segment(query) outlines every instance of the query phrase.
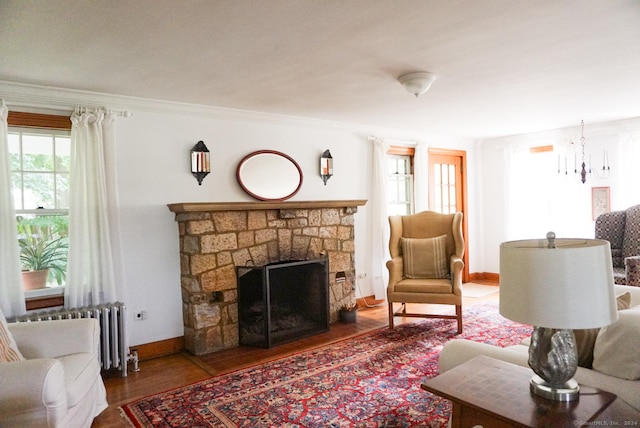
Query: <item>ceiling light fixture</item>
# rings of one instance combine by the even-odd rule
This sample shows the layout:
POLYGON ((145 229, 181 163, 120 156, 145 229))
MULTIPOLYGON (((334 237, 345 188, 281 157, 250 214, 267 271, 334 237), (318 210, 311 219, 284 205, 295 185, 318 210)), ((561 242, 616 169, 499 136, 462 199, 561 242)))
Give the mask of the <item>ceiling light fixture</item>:
POLYGON ((419 71, 417 72, 412 72, 404 74, 398 77, 398 81, 404 86, 407 91, 413 94, 417 97, 427 92, 431 86, 434 81, 436 77, 434 73, 423 71, 419 71))
MULTIPOLYGON (((605 149, 603 156, 603 161, 602 170, 592 169, 591 162, 591 156, 589 153, 589 164, 586 163, 585 145, 584 128, 584 119, 581 122, 581 135, 580 139, 581 153, 581 158, 582 162, 579 166, 578 161, 578 155, 574 150, 574 174, 579 175, 581 182, 586 183, 587 175, 591 176, 592 174, 599 179, 608 179, 610 175, 610 169, 608 153, 605 149), (580 165, 581 169, 577 170, 580 165)), ((565 163, 564 175, 568 175, 567 161, 567 157, 565 156, 564 164, 565 163)), ((561 157, 559 154, 558 159, 558 173, 561 174, 561 157)), ((570 144, 576 146, 572 141, 570 144)))

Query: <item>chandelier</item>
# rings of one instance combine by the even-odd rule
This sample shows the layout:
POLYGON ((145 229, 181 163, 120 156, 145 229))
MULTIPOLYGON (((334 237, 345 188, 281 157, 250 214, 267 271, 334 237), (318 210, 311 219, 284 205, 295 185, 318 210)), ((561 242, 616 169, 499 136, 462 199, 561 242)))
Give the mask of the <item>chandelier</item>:
MULTIPOLYGON (((607 179, 610 175, 610 167, 609 163, 608 152, 605 150, 603 154, 603 164, 601 170, 596 169, 592 169, 591 158, 591 154, 589 154, 588 167, 585 150, 584 123, 584 119, 581 122, 581 135, 580 139, 581 153, 581 168, 578 172, 577 154, 574 153, 574 174, 579 175, 581 183, 585 183, 588 175, 592 175, 599 179, 607 179)), ((558 174, 562 173, 560 166, 560 155, 558 161, 558 174)), ((565 169, 564 174, 568 176, 568 171, 566 163, 566 156, 565 159, 565 169)))

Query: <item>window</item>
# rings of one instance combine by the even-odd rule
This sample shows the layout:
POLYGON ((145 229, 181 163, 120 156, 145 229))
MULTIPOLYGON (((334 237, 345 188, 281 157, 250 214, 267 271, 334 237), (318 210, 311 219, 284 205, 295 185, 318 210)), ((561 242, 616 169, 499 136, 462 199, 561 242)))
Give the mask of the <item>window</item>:
POLYGON ((412 163, 412 156, 408 155, 403 155, 389 154, 387 157, 389 176, 388 186, 389 190, 389 215, 405 215, 413 213, 413 186, 412 163))
POLYGON ((70 123, 68 118, 61 118, 62 126, 56 125, 55 120, 58 116, 37 115, 22 113, 15 114, 10 113, 8 139, 12 178, 12 188, 17 218, 17 237, 19 241, 23 270, 38 270, 47 266, 49 270, 46 280, 46 287, 57 287, 65 284, 68 247, 68 211, 70 148, 70 123), (38 122, 38 118, 46 119, 38 122))

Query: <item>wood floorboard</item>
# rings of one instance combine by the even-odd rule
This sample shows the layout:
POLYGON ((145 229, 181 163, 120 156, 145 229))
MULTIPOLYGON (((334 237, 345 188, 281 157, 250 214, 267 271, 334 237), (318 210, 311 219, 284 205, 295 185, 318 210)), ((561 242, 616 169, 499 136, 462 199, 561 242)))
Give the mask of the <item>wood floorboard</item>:
MULTIPOLYGON (((379 306, 359 309, 357 322, 352 324, 338 322, 331 325, 328 332, 306 338, 269 349, 240 346, 235 348, 197 357, 186 351, 181 353, 140 362, 140 372, 130 372, 126 378, 121 378, 118 373, 109 373, 104 375, 104 379, 109 407, 94 420, 92 427, 128 427, 128 423, 121 417, 118 407, 135 400, 151 395, 194 383, 218 375, 230 372, 332 343, 375 330, 388 327, 387 303, 379 306)), ((434 313, 454 312, 452 306, 438 305, 413 305, 416 311, 428 311, 434 313)), ((463 307, 490 301, 498 301, 498 286, 495 293, 481 298, 463 298, 463 307)), ((423 319, 409 318, 396 318, 395 324, 399 325, 404 323, 421 322, 423 319)))

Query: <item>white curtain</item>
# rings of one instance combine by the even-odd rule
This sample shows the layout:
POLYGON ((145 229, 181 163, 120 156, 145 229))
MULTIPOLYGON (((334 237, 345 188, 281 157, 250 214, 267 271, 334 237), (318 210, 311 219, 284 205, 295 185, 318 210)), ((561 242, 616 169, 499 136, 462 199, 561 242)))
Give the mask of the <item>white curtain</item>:
POLYGON ((109 201, 105 160, 107 148, 112 147, 115 143, 113 128, 115 117, 110 111, 100 110, 77 109, 72 116, 69 212, 69 249, 67 279, 65 290, 65 307, 72 308, 114 302, 118 299, 119 291, 116 287, 116 275, 109 212, 109 201))
POLYGON ((619 177, 619 190, 616 198, 612 197, 612 210, 622 210, 634 205, 640 204, 640 189, 637 184, 640 183, 640 168, 637 167, 640 165, 640 131, 637 126, 636 128, 620 133, 619 140, 618 153, 621 154, 619 158, 619 165, 612 165, 612 169, 617 167, 619 177))
POLYGON ((389 240, 388 205, 388 166, 386 156, 390 146, 383 140, 375 137, 370 137, 369 140, 373 145, 373 166, 372 189, 370 201, 371 205, 371 227, 370 238, 372 242, 371 249, 372 277, 372 286, 376 300, 382 300, 386 299, 386 288, 388 281, 388 273, 385 263, 390 257, 388 247, 389 240))
POLYGON ((14 204, 12 193, 11 173, 8 142, 8 126, 7 122, 8 110, 3 99, 0 108, 0 306, 5 316, 10 317, 22 315, 26 312, 25 299, 22 283, 21 270, 14 204))
POLYGON ((429 209, 428 187, 429 183, 428 166, 428 145, 423 142, 418 142, 415 148, 414 161, 414 212, 418 213, 429 209))

